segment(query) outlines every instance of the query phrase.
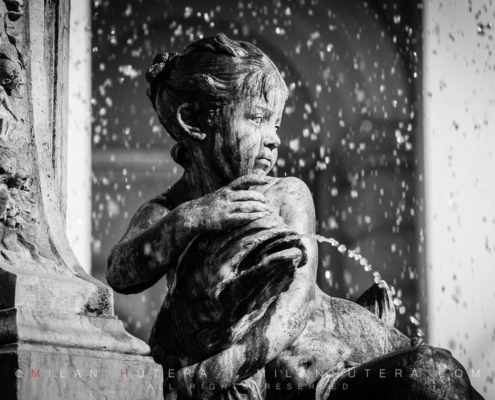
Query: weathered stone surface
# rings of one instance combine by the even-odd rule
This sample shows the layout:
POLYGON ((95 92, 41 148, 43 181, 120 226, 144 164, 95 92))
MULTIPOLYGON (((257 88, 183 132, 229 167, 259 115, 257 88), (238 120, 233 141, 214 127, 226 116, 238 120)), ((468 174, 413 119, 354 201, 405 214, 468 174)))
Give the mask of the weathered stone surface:
POLYGON ((97 351, 51 346, 37 346, 23 343, 0 347, 0 371, 2 386, 0 398, 8 400, 13 399, 54 399, 101 400, 105 399, 140 400, 150 399, 157 400, 162 399, 163 371, 162 367, 154 362, 148 357, 133 356, 106 351, 97 351))
MULTIPOLYGON (((76 313, 91 315, 112 315, 112 293, 106 286, 84 273, 68 244, 65 234, 66 138, 67 132, 67 92, 66 87, 67 73, 69 1, 46 2, 38 0, 25 1, 0 1, 0 15, 5 24, 0 24, 0 33, 4 39, 0 45, 0 272, 17 276, 34 273, 50 276, 63 276, 84 281, 85 289, 77 291, 82 299, 71 304, 72 310, 77 307, 76 313)), ((18 287, 15 279, 10 279, 1 283, 2 293, 10 293, 18 305, 33 300, 38 304, 56 304, 44 301, 52 295, 46 284, 29 294, 29 300, 22 298, 25 293, 22 287, 18 287)))
POLYGON ((43 310, 32 308, 20 307, 0 311, 0 345, 23 342, 57 345, 61 346, 110 351, 141 355, 149 355, 149 346, 126 332, 121 321, 114 318, 102 318, 77 315, 73 313, 49 310, 43 310))
POLYGON ((93 302, 88 302, 87 299, 94 295, 94 286, 92 283, 73 277, 60 274, 58 275, 33 271, 29 271, 8 266, 0 267, 0 279, 2 282, 2 290, 0 293, 0 309, 7 309, 13 307, 29 307, 36 303, 36 308, 44 310, 55 310, 65 312, 79 313, 86 308, 90 308, 86 314, 89 315, 98 315, 99 310, 93 302), (94 311, 91 307, 95 307, 94 311))

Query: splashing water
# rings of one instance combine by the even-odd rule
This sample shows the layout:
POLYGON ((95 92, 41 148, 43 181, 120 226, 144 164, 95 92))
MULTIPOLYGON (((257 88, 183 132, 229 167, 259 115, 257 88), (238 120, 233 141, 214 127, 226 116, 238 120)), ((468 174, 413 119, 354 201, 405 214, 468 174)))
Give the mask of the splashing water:
POLYGON ((485 36, 487 30, 491 30, 493 28, 493 24, 491 23, 487 23, 485 24, 480 22, 480 23, 477 24, 477 34, 480 36, 485 36))
MULTIPOLYGON (((315 235, 304 235, 317 240, 320 243, 328 243, 334 247, 336 247, 338 251, 357 261, 364 269, 367 273, 373 271, 374 282, 379 284, 383 281, 379 272, 373 270, 373 267, 369 264, 368 260, 356 251, 348 249, 345 245, 341 244, 336 240, 332 238, 327 238, 317 234, 315 235)), ((390 289, 394 304, 397 308, 400 314, 405 314, 407 311, 401 299, 398 297, 394 287, 390 285, 390 289)), ((424 337, 424 332, 420 325, 421 324, 420 320, 413 315, 409 315, 409 319, 413 324, 417 326, 417 331, 416 333, 418 337, 424 337)))
MULTIPOLYGON (((372 267, 369 263, 367 259, 355 251, 347 249, 345 245, 341 244, 336 240, 332 238, 327 238, 323 236, 319 235, 314 235, 314 237, 318 242, 323 243, 323 242, 328 243, 335 247, 337 247, 338 251, 344 254, 347 254, 348 257, 357 261, 360 265, 364 267, 365 271, 369 272, 372 271, 372 267)), ((375 271, 373 274, 375 283, 380 283, 382 279, 379 273, 375 271)))

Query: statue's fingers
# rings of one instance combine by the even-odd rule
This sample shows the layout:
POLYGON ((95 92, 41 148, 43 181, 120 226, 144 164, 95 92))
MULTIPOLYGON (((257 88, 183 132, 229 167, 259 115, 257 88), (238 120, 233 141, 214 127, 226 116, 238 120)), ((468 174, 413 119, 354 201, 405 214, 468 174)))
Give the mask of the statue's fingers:
POLYGON ((233 201, 247 201, 251 200, 258 201, 264 203, 268 202, 267 201, 266 197, 261 193, 256 191, 246 190, 238 190, 240 191, 235 191, 230 193, 230 200, 233 201))
POLYGON ((244 224, 266 217, 272 213, 269 211, 262 211, 262 212, 240 213, 236 213, 231 216, 231 221, 235 223, 233 224, 239 225, 244 223, 244 224))
POLYGON ((255 201, 245 201, 241 202, 237 202, 233 203, 233 207, 232 210, 243 214, 246 213, 269 212, 270 210, 269 206, 268 206, 264 203, 259 202, 255 201))
POLYGON ((270 182, 270 178, 266 176, 254 174, 248 174, 250 175, 245 175, 238 178, 229 184, 227 187, 232 190, 247 190, 251 186, 259 185, 263 185, 270 182))

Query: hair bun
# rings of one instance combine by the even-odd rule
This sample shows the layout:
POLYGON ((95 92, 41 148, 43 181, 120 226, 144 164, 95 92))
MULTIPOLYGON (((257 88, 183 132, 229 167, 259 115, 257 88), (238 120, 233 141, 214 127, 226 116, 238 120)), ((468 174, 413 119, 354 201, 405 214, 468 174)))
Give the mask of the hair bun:
POLYGON ((165 53, 161 53, 156 55, 154 58, 152 63, 154 64, 165 63, 165 64, 170 61, 178 55, 178 53, 174 52, 169 52, 171 53, 166 52, 165 53))
POLYGON ((146 80, 150 85, 154 83, 158 76, 162 74, 162 73, 170 63, 179 53, 173 52, 169 53, 165 52, 166 53, 161 53, 156 55, 153 60, 153 64, 151 68, 147 72, 145 76, 146 80))
POLYGON ((186 148, 182 143, 178 142, 173 145, 171 149, 171 156, 174 161, 175 162, 180 165, 185 169, 187 168, 188 160, 187 152, 186 148))

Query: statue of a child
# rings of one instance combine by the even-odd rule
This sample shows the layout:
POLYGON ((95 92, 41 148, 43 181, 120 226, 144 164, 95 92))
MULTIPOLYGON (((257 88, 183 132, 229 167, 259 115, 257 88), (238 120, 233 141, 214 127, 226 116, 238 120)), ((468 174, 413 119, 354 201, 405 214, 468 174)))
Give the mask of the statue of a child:
MULTIPOLYGON (((107 281, 119 293, 136 293, 150 287, 166 274, 171 274, 169 293, 155 324, 150 341, 155 357, 167 367, 178 370, 171 391, 164 387, 167 398, 220 398, 225 399, 310 398, 327 399, 331 390, 333 399, 357 398, 363 393, 376 392, 366 398, 437 398, 438 393, 455 393, 458 399, 476 398, 465 371, 446 351, 426 346, 413 347, 408 338, 360 305, 326 296, 316 286, 317 253, 314 206, 310 192, 301 180, 291 177, 277 179, 266 176, 275 164, 280 140, 277 133, 288 91, 281 75, 265 54, 251 44, 233 41, 221 34, 191 43, 180 55, 167 53, 156 56, 147 75, 149 96, 162 124, 176 142, 171 157, 185 169, 182 178, 163 194, 143 204, 132 219, 126 234, 112 250, 107 267, 107 281), (258 268, 231 267, 223 258, 227 271, 219 267, 207 277, 199 251, 205 251, 204 263, 208 263, 209 246, 226 246, 228 235, 245 241, 234 246, 235 252, 250 251, 256 240, 270 247, 277 239, 281 244, 272 257, 262 254, 249 258, 258 268), (365 379, 379 369, 403 368, 408 380, 394 379, 380 386, 380 379, 365 379), (191 253, 194 276, 179 276, 182 269, 191 253), (424 380, 424 375, 441 369, 447 378, 424 380), (253 232, 269 232, 268 236, 244 239, 253 232), (464 379, 452 374, 454 369, 464 371, 464 379), (218 299, 229 299, 230 304, 218 305, 218 299), (188 348, 187 336, 195 343, 188 348), (283 273, 271 274, 277 267, 283 273), (410 374, 415 368, 419 377, 410 374), (238 302, 246 305, 239 310, 238 302), (197 315, 198 323, 190 319, 197 315)), ((228 259, 236 259, 231 248, 228 259)))

